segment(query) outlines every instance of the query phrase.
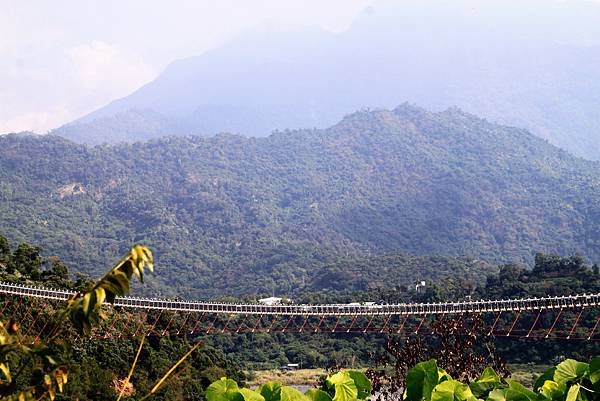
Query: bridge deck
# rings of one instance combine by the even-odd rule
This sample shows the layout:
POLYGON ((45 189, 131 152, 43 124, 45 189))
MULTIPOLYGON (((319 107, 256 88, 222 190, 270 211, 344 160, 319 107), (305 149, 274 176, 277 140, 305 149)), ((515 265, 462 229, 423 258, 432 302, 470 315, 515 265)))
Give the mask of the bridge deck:
MULTIPOLYGON (((409 303, 378 305, 316 304, 269 305, 245 303, 228 303, 189 301, 179 301, 151 298, 129 297, 117 297, 113 305, 127 308, 142 309, 154 309, 172 311, 226 314, 255 315, 316 316, 395 316, 478 313, 501 312, 507 311, 512 312, 537 310, 562 309, 572 309, 586 307, 595 307, 600 305, 600 294, 582 294, 569 296, 517 299, 495 300, 483 300, 435 303, 409 303)), ((0 293, 54 300, 66 300, 76 293, 67 291, 0 282, 0 293)))

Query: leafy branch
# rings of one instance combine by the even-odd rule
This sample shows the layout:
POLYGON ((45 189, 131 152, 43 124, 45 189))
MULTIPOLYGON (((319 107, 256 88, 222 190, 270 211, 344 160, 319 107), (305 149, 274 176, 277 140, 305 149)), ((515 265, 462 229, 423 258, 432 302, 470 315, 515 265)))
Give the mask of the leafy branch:
MULTIPOLYGON (((131 279, 134 274, 143 284, 144 272, 146 267, 153 273, 153 257, 151 252, 146 246, 136 245, 107 274, 86 290, 71 297, 68 301, 63 316, 67 315, 75 328, 81 333, 90 334, 92 327, 107 317, 101 311, 101 307, 104 302, 113 303, 116 297, 125 295, 129 292, 131 279)), ((61 315, 59 321, 63 320, 61 315)))
MULTIPOLYGON (((56 353, 48 345, 58 345, 56 341, 65 328, 64 321, 67 317, 79 333, 89 335, 93 327, 106 317, 102 312, 101 307, 105 302, 114 303, 116 296, 124 296, 129 292, 131 279, 135 275, 143 283, 145 268, 153 272, 153 257, 151 252, 146 246, 136 245, 104 276, 86 290, 72 296, 54 320, 54 327, 45 343, 28 346, 18 331, 18 326, 12 321, 6 326, 0 322, 0 396, 2 401, 36 401, 48 398, 54 400, 58 392, 62 392, 68 378, 67 370, 57 362, 56 353), (32 386, 20 389, 16 380, 26 366, 33 369, 32 386)), ((141 351, 142 340, 136 359, 141 351)))

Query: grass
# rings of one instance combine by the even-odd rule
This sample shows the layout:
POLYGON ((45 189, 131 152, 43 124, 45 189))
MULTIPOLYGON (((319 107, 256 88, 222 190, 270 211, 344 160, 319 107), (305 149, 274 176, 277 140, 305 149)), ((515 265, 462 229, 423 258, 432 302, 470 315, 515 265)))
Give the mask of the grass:
POLYGON ((318 384, 320 378, 326 375, 325 369, 301 369, 288 371, 284 370, 275 369, 271 370, 265 370, 248 372, 248 377, 252 378, 246 381, 249 387, 261 385, 269 381, 276 381, 281 382, 285 385, 297 386, 298 385, 309 385, 313 386, 318 384))
MULTIPOLYGON (((289 371, 277 369, 251 371, 246 373, 250 379, 246 381, 248 386, 255 387, 263 384, 269 381, 274 381, 281 382, 285 385, 296 386, 308 385, 309 386, 314 386, 318 385, 320 378, 326 376, 327 372, 323 369, 301 369, 289 371)), ((508 369, 512 372, 511 377, 529 388, 533 386, 535 379, 550 367, 550 365, 516 364, 510 364, 508 369)))
POLYGON ((517 381, 529 388, 532 388, 535 381, 541 374, 551 367, 550 365, 517 364, 510 364, 508 368, 512 373, 510 378, 517 381))

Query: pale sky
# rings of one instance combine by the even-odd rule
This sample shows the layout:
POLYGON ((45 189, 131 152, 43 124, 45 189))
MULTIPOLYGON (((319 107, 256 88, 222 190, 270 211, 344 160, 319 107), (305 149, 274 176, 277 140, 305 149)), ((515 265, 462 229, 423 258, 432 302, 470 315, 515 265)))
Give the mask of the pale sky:
POLYGON ((0 133, 30 130, 42 133, 59 126, 96 109, 116 98, 122 97, 155 78, 172 60, 201 54, 253 26, 266 23, 306 26, 315 25, 336 33, 347 28, 355 16, 371 4, 373 0, 188 0, 69 0, 0 0, 0 133))

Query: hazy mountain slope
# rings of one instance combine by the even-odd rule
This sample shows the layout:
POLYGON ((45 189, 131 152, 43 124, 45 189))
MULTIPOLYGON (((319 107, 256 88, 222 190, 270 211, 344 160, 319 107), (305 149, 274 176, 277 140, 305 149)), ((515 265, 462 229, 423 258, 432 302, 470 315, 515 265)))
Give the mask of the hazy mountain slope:
MULTIPOLYGON (((600 4, 581 1, 559 2, 532 0, 510 4, 504 1, 483 2, 472 0, 447 2, 411 0, 403 2, 379 2, 360 16, 347 31, 336 35, 316 30, 290 30, 271 28, 249 32, 221 47, 203 55, 175 62, 154 81, 125 98, 117 100, 70 126, 54 131, 59 135, 89 143, 110 142, 117 138, 100 135, 106 124, 115 125, 114 116, 130 109, 150 109, 173 120, 183 133, 212 134, 225 131, 265 137, 274 129, 323 127, 336 123, 345 113, 365 107, 392 107, 404 101, 414 102, 434 110, 455 106, 498 122, 525 128, 578 155, 600 159, 600 66, 600 4)), ((125 124, 121 128, 121 141, 146 138, 125 124)), ((162 132, 149 132, 154 138, 162 132)))
POLYGON ((83 131, 79 125, 68 125, 61 128, 60 132, 61 136, 68 138, 76 142, 83 143, 89 142, 87 138, 97 138, 97 143, 117 143, 127 141, 131 138, 141 141, 175 134, 182 135, 194 133, 195 131, 183 122, 175 118, 170 118, 148 109, 143 110, 135 109, 129 109, 129 110, 117 113, 113 116, 100 118, 91 124, 87 124, 83 131))
MULTIPOLYGON (((0 137, 0 230, 11 238, 32 241, 88 271, 99 271, 133 242, 142 241, 156 249, 163 282, 176 292, 192 291, 195 295, 281 291, 289 292, 313 281, 323 266, 332 264, 340 257, 358 260, 366 256, 402 252, 426 255, 466 255, 492 262, 530 260, 536 250, 569 254, 578 252, 596 261, 600 256, 600 166, 569 155, 522 130, 496 125, 454 109, 435 114, 405 104, 392 111, 356 112, 329 129, 279 132, 263 139, 220 134, 214 138, 182 137, 134 144, 91 148, 54 137, 0 137)), ((401 273, 390 266, 385 268, 391 283, 399 273, 414 278, 421 269, 401 273)))

